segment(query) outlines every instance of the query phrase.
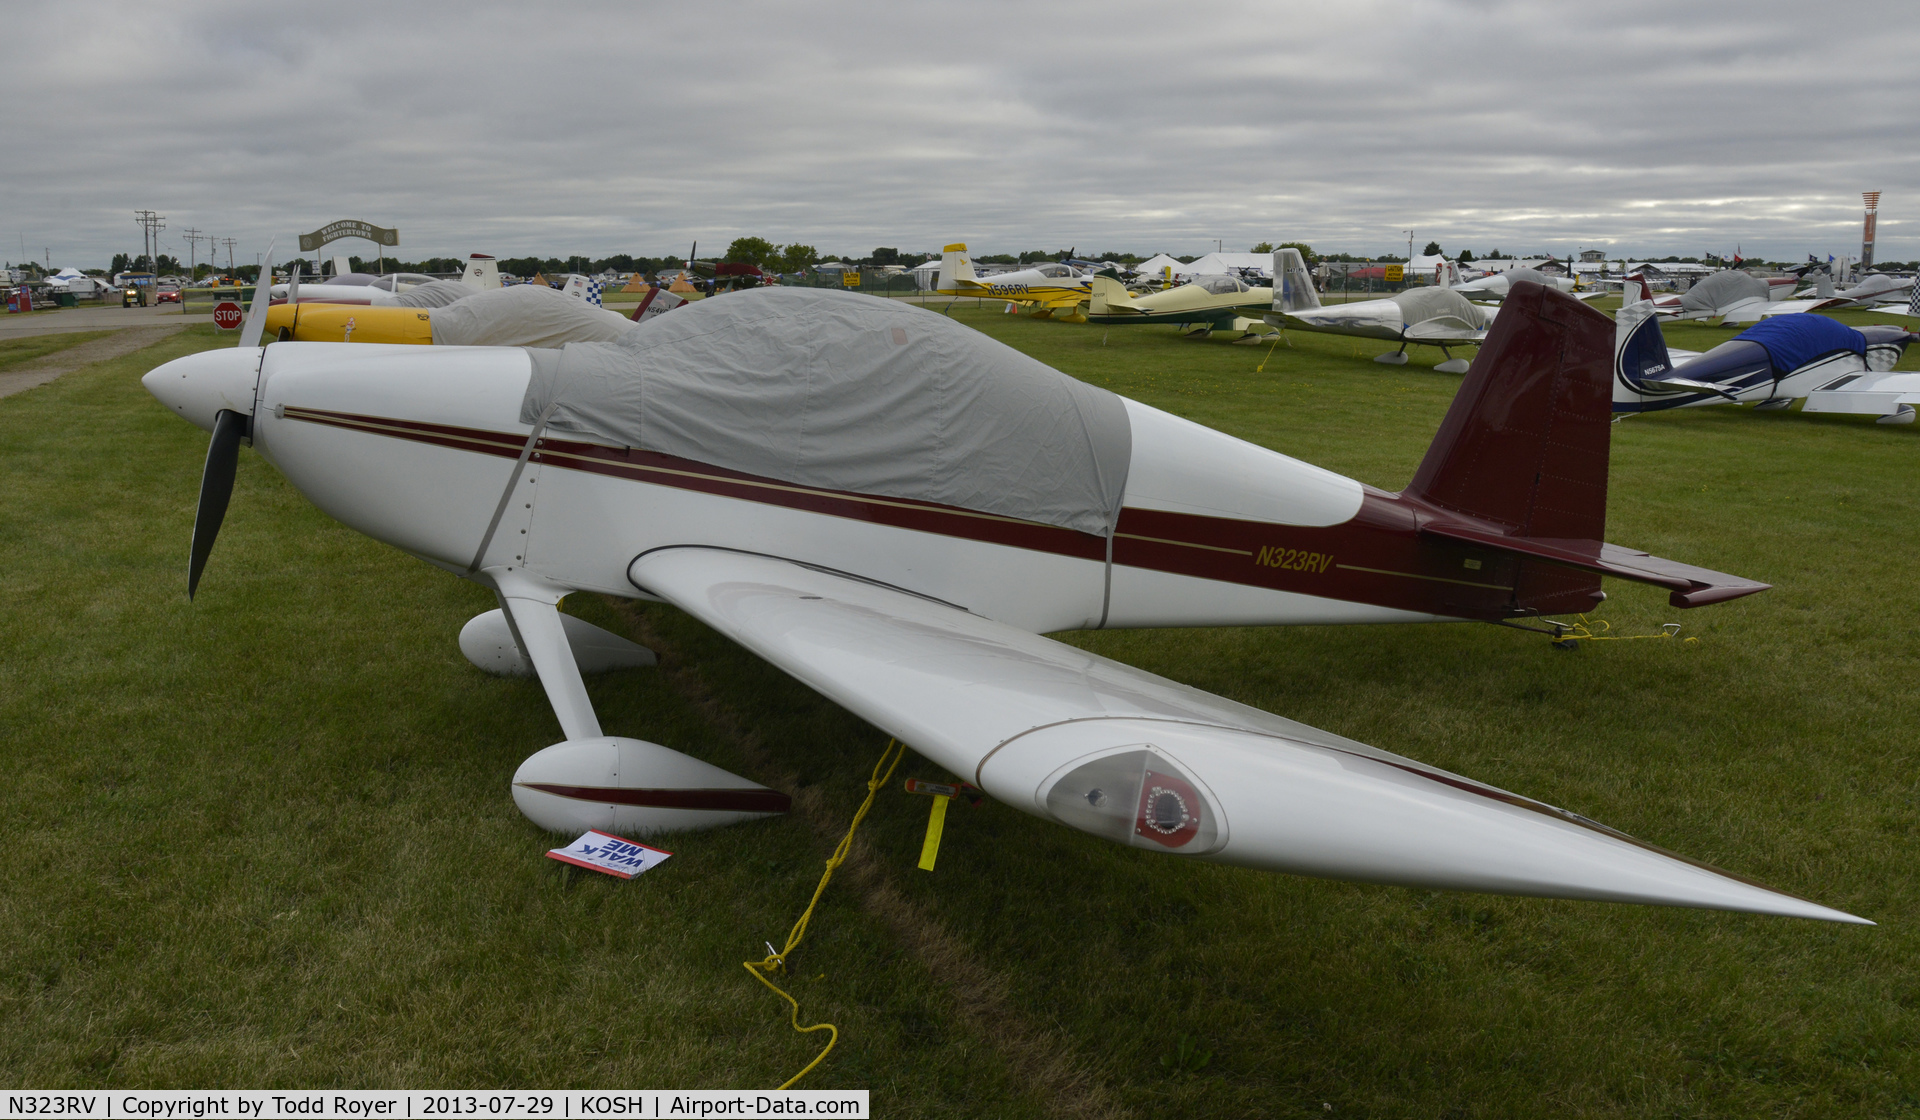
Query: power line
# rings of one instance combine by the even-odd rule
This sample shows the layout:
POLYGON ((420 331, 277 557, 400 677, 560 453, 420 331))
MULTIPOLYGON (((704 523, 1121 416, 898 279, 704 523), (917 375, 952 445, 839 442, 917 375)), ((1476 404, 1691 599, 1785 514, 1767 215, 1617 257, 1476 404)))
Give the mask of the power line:
POLYGON ((150 210, 134 210, 136 223, 143 228, 143 248, 147 253, 149 264, 156 281, 159 273, 158 256, 158 234, 166 228, 164 215, 159 215, 150 210))
POLYGON ((189 245, 190 260, 189 275, 190 279, 197 270, 197 243, 204 238, 211 241, 211 235, 206 235, 200 230, 189 227, 183 231, 183 237, 189 245))

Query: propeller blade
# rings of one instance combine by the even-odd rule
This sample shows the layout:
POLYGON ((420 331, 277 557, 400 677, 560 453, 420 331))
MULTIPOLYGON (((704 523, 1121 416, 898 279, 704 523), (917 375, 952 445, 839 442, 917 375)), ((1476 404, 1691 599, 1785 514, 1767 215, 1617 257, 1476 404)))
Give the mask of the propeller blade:
POLYGON ((274 247, 278 239, 270 243, 260 275, 256 280, 256 289, 254 299, 243 326, 239 346, 243 348, 259 346, 264 327, 264 309, 270 302, 270 294, 274 247))
POLYGON ((223 409, 217 414, 205 464, 190 553, 188 595, 192 599, 228 506, 235 480, 240 446, 250 426, 248 417, 229 409, 223 409))
POLYGON ((292 314, 292 327, 282 329, 282 339, 291 338, 297 329, 299 291, 302 275, 302 263, 296 260, 291 269, 287 304, 292 314))

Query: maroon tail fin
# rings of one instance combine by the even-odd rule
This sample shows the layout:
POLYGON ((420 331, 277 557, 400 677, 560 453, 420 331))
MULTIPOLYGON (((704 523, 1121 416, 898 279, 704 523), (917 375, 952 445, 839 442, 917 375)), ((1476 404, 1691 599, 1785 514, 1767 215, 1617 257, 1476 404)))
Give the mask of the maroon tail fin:
POLYGON ((1575 299, 1532 282, 1522 281, 1508 295, 1489 335, 1472 364, 1426 456, 1405 493, 1410 498, 1502 526, 1513 536, 1603 541, 1612 413, 1611 384, 1615 326, 1607 317, 1575 299))

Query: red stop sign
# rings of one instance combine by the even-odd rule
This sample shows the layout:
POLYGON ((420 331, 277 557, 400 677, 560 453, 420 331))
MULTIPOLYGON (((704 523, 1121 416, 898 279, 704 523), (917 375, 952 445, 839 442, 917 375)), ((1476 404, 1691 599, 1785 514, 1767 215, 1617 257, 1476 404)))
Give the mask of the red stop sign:
POLYGON ((219 330, 233 330, 240 327, 244 318, 242 306, 236 302, 229 300, 218 303, 213 312, 213 321, 219 330))

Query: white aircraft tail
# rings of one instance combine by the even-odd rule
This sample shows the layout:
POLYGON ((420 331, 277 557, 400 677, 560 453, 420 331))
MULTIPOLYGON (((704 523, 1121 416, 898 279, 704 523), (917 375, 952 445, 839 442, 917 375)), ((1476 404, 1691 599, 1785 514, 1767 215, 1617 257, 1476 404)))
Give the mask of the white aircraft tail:
POLYGON ((579 274, 570 274, 561 290, 566 295, 585 300, 587 298, 589 281, 586 276, 579 274))
POLYGON ((332 260, 333 276, 345 276, 353 272, 347 257, 335 256, 332 260))
POLYGON ((944 291, 976 282, 977 278, 964 242, 945 246, 935 290, 944 291))
POLYGON ((502 286, 496 260, 492 255, 475 253, 471 255, 464 271, 461 282, 469 286, 485 290, 496 289, 502 286))
POLYGON ((1816 283, 1816 297, 1823 299, 1834 298, 1835 290, 1832 273, 1824 270, 1817 274, 1816 283))
POLYGON ((1644 273, 1635 273, 1623 279, 1622 286, 1623 308, 1639 301, 1651 301, 1653 297, 1650 285, 1644 273))
POLYGON ((1298 249, 1282 247, 1273 253, 1274 311, 1283 312, 1318 309, 1322 306, 1315 287, 1298 249))
POLYGON ((1115 307, 1125 308, 1132 301, 1124 285, 1110 277, 1096 275, 1089 278, 1090 296, 1087 313, 1091 315, 1103 315, 1112 313, 1115 307))

